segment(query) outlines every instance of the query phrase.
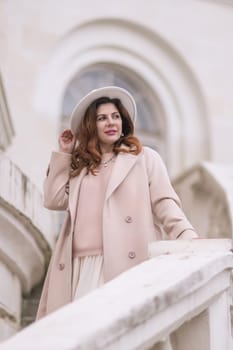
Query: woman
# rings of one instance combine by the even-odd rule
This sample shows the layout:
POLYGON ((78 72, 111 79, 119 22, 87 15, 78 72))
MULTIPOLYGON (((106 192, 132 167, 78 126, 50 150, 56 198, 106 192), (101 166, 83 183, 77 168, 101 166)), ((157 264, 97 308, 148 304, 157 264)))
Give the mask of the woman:
POLYGON ((133 97, 124 89, 117 87, 106 87, 92 91, 81 100, 75 108, 71 116, 71 128, 64 131, 59 138, 59 152, 53 152, 44 186, 44 204, 46 208, 54 210, 66 210, 66 217, 50 263, 41 298, 37 319, 74 300, 117 276, 124 271, 148 259, 148 243, 154 240, 162 239, 161 230, 165 231, 170 239, 184 238, 196 238, 197 235, 181 209, 179 199, 171 184, 164 164, 157 152, 147 147, 142 147, 140 142, 134 135, 134 126, 136 115, 136 106, 133 97))

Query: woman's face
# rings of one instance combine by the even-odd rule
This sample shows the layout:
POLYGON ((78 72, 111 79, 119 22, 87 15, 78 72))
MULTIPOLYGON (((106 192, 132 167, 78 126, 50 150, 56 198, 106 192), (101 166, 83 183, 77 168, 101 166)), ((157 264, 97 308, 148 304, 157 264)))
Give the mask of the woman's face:
POLYGON ((112 103, 108 103, 102 104, 97 108, 97 116, 96 121, 97 133, 101 150, 104 153, 112 151, 113 145, 121 136, 122 132, 122 119, 120 114, 116 106, 112 103))

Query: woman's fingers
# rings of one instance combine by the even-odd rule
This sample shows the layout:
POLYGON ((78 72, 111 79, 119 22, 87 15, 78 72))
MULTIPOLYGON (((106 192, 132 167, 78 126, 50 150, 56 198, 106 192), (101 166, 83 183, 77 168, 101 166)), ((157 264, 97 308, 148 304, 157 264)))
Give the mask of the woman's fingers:
POLYGON ((67 129, 63 131, 61 135, 62 140, 66 143, 72 142, 73 138, 74 140, 74 135, 72 133, 70 129, 67 129))
POLYGON ((75 134, 74 136, 70 129, 65 129, 61 134, 59 138, 59 141, 60 151, 68 153, 72 153, 76 141, 75 134))

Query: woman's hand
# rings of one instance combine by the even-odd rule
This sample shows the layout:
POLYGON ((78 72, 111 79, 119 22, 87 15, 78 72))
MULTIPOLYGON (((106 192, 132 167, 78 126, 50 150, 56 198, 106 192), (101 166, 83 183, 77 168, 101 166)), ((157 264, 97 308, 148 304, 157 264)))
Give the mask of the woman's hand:
POLYGON ((76 142, 76 138, 73 134, 70 129, 65 129, 61 134, 59 137, 59 151, 62 152, 71 154, 74 148, 76 142))

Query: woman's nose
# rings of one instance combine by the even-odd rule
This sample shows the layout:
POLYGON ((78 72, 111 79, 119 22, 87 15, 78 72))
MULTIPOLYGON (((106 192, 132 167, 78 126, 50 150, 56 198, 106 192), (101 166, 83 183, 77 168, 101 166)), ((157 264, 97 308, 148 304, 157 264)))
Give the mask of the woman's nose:
POLYGON ((107 119, 108 125, 109 125, 113 124, 113 119, 110 115, 107 119))

